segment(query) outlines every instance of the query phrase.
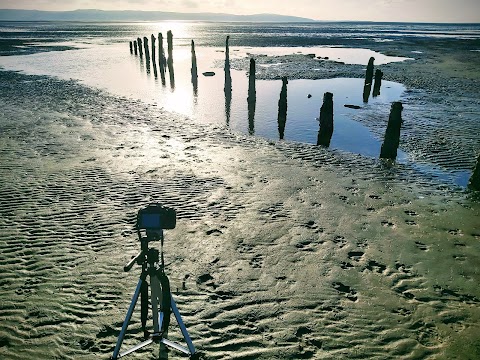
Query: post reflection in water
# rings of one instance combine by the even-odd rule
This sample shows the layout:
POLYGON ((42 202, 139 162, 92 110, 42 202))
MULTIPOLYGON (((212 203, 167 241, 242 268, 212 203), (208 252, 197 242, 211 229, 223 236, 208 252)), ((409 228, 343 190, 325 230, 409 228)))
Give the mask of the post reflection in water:
POLYGON ((250 60, 249 81, 248 96, 247 100, 248 104, 248 111, 249 133, 250 135, 254 135, 255 131, 254 127, 254 122, 256 103, 256 98, 255 75, 255 61, 252 57, 250 60))
POLYGON ((287 86, 288 82, 287 77, 282 77, 282 88, 280 93, 280 97, 278 103, 278 127, 280 141, 281 140, 285 139, 284 138, 285 127, 287 118, 287 86))
POLYGON ((225 103, 226 126, 229 126, 230 122, 231 105, 232 95, 232 82, 230 70, 229 49, 229 36, 227 36, 226 40, 225 63, 224 67, 225 79, 224 85, 225 103))

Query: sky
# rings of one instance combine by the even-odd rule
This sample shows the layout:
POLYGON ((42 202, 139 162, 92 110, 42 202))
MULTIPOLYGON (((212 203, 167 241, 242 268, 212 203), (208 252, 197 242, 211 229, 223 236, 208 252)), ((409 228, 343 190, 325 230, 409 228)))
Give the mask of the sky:
POLYGON ((21 0, 0 0, 0 8, 7 9, 23 9, 60 11, 82 9, 163 11, 180 12, 203 12, 228 13, 241 15, 246 14, 271 13, 285 15, 292 15, 319 20, 393 21, 430 22, 471 22, 480 23, 480 0, 133 0, 70 0, 66 1, 50 0, 37 0, 33 1, 21 0))

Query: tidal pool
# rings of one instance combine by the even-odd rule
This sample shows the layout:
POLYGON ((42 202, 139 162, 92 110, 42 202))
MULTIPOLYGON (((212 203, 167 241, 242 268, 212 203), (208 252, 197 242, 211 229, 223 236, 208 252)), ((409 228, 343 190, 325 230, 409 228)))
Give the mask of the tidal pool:
MULTIPOLYGON (((7 70, 22 71, 29 74, 54 76, 63 79, 75 79, 88 86, 103 89, 118 96, 137 99, 186 116, 185 121, 191 121, 221 125, 233 130, 274 140, 280 140, 278 125, 278 102, 282 84, 281 80, 257 80, 255 112, 249 114, 247 101, 248 93, 248 77, 245 71, 231 69, 232 90, 231 97, 225 96, 223 60, 225 56, 224 48, 200 47, 196 49, 198 68, 198 86, 194 88, 191 81, 191 49, 185 46, 174 48, 175 82, 170 82, 168 74, 163 82, 158 73, 156 77, 153 65, 147 66, 145 59, 130 54, 127 43, 109 45, 90 45, 80 49, 4 57, 0 58, 0 66, 7 70), (203 76, 202 72, 215 71, 215 76, 203 76)), ((288 106, 284 140, 316 144, 319 127, 318 116, 325 92, 333 92, 334 112, 334 130, 330 148, 359 154, 373 158, 378 158, 383 137, 378 131, 374 134, 369 127, 362 124, 362 119, 374 110, 386 125, 392 101, 401 101, 406 88, 401 84, 383 80, 379 97, 370 97, 368 104, 363 102, 363 79, 347 78, 328 79, 310 80, 303 79, 289 80, 287 87, 287 102, 288 106), (343 105, 357 105, 358 109, 347 108, 343 105)), ((326 48, 322 47, 308 48, 233 48, 229 49, 231 58, 245 58, 249 56, 273 56, 292 53, 313 54, 326 57, 332 50, 341 61, 348 62, 347 55, 352 56, 351 61, 356 57, 360 63, 366 63, 371 55, 376 57, 375 64, 383 63, 378 54, 364 49, 326 48)), ((429 164, 418 164, 405 153, 399 150, 398 161, 413 164, 418 171, 428 173, 465 187, 468 171, 455 174, 434 168, 429 164)), ((402 61, 388 57, 382 61, 402 61)))

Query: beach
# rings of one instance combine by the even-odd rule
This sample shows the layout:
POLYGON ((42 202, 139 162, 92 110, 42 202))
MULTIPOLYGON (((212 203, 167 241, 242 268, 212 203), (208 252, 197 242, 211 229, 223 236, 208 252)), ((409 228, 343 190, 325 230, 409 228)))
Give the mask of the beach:
MULTIPOLYGON (((124 274, 123 267, 141 248, 134 229, 138 209, 156 201, 178 210, 177 227, 165 232, 165 261, 173 295, 196 348, 208 359, 454 359, 474 359, 479 357, 480 204, 476 195, 454 181, 417 166, 425 162, 447 175, 473 168, 478 147, 478 55, 467 46, 468 40, 421 43, 408 40, 392 44, 363 41, 362 46, 388 55, 410 57, 418 49, 417 60, 382 65, 386 81, 400 82, 406 89, 401 145, 404 152, 416 154, 415 163, 391 164, 369 156, 293 141, 283 141, 232 130, 224 124, 196 121, 191 116, 166 109, 153 102, 122 96, 73 80, 13 71, 0 71, 1 142, 0 201, 0 358, 5 359, 105 359, 111 356, 140 273, 139 266, 124 274)), ((262 67, 256 76, 260 80, 277 79, 295 67, 297 74, 288 73, 289 79, 363 78, 366 66, 319 61, 301 54, 257 56, 257 64, 282 63, 288 56, 285 66, 262 67)), ((388 114, 374 111, 389 105, 381 104, 354 118, 382 138, 388 114)), ((139 316, 135 311, 124 344, 125 349, 143 340, 139 316)), ((128 358, 159 358, 158 345, 144 348, 128 358)), ((232 58, 232 69, 246 72, 247 57, 232 58)), ((168 338, 181 341, 181 332, 173 319, 168 338)), ((169 351, 168 359, 182 358, 178 352, 169 351)))

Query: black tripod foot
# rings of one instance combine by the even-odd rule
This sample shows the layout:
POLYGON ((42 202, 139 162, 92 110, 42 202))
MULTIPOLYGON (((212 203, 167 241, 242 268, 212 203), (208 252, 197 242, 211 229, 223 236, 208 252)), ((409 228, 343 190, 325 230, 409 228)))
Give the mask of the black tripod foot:
POLYGON ((195 354, 190 355, 189 359, 192 360, 200 360, 205 359, 200 352, 196 352, 195 354))

